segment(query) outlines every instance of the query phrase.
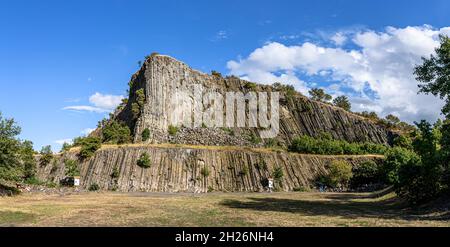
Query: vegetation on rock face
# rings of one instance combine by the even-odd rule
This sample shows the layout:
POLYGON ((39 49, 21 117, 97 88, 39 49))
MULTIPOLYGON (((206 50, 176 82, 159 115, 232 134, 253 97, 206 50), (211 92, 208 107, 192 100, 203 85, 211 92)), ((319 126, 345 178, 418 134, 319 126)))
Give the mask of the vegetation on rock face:
POLYGON ((284 173, 281 167, 276 167, 273 172, 272 174, 273 178, 277 181, 279 181, 283 178, 284 174, 284 173))
POLYGON ((40 152, 41 156, 40 160, 39 161, 39 165, 42 166, 47 166, 53 159, 53 153, 50 145, 49 145, 42 147, 40 152))
POLYGON ((81 159, 86 159, 92 157, 97 150, 101 148, 101 139, 96 137, 86 137, 82 138, 76 138, 74 141, 74 146, 80 146, 80 151, 79 155, 81 159))
POLYGON ((80 176, 80 172, 77 163, 77 161, 71 159, 67 159, 64 161, 65 167, 65 176, 70 177, 80 176))
POLYGON ((295 86, 290 85, 286 85, 279 83, 274 83, 273 85, 274 89, 283 92, 287 99, 293 99, 293 98, 297 93, 294 87, 295 86))
POLYGON ((142 133, 141 135, 142 139, 142 141, 147 142, 145 141, 149 140, 150 136, 150 130, 147 128, 145 128, 142 133))
POLYGON ((171 125, 169 125, 168 130, 169 135, 174 136, 176 135, 179 129, 178 127, 171 125))
POLYGON ((94 183, 90 185, 88 189, 90 191, 96 191, 100 190, 100 186, 96 183, 94 183))
POLYGON ((132 105, 132 110, 133 118, 136 119, 140 116, 142 109, 145 103, 146 98, 145 97, 145 93, 143 88, 136 90, 135 95, 136 93, 136 102, 133 102, 132 105))
POLYGON ((219 78, 222 78, 222 74, 221 73, 214 70, 212 70, 211 73, 211 75, 219 78))
POLYGON ((129 128, 126 124, 122 123, 117 122, 119 121, 112 120, 111 122, 102 129, 103 141, 105 143, 107 143, 122 144, 131 142, 131 132, 129 128))
POLYGON ((324 92, 326 91, 322 90, 324 89, 314 88, 310 90, 309 93, 311 97, 311 99, 318 101, 325 102, 329 102, 332 98, 332 96, 324 92))
POLYGON ((255 90, 257 86, 257 84, 252 82, 247 82, 244 86, 246 89, 251 90, 255 90))
POLYGON ((205 167, 200 170, 200 174, 204 177, 208 177, 210 174, 210 172, 208 168, 206 167, 205 167))
POLYGON ((324 136, 317 138, 312 137, 304 135, 293 139, 291 144, 289 148, 290 151, 295 152, 309 154, 337 155, 344 155, 342 154, 351 155, 374 154, 383 154, 387 151, 388 147, 380 144, 366 143, 350 143, 345 141, 332 139, 330 136, 324 136))
POLYGON ((111 178, 115 179, 119 178, 120 174, 120 172, 118 168, 116 167, 115 166, 111 174, 111 178))
POLYGON ((149 168, 151 167, 151 163, 150 156, 148 153, 143 153, 143 155, 142 153, 137 161, 137 165, 143 168, 149 168))
POLYGON ((348 101, 348 97, 344 96, 338 96, 333 100, 333 104, 336 106, 341 108, 347 111, 350 111, 351 109, 351 104, 349 100, 348 101))

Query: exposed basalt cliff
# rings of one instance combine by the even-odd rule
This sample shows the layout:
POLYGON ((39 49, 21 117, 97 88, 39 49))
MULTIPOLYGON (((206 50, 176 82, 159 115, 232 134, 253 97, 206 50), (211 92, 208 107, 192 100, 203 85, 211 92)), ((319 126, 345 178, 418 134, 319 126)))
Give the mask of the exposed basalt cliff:
MULTIPOLYGON (((257 85, 249 89, 249 82, 233 77, 222 78, 221 76, 205 74, 192 69, 187 65, 168 56, 154 55, 147 59, 140 70, 132 76, 129 101, 123 109, 116 113, 116 118, 127 123, 134 134, 134 142, 141 142, 141 132, 147 128, 152 131, 149 142, 158 143, 164 143, 168 142, 190 144, 223 145, 255 146, 255 142, 250 141, 249 137, 258 135, 258 129, 252 128, 233 128, 231 132, 219 128, 206 130, 182 128, 180 132, 173 136, 169 135, 167 131, 171 117, 175 114, 186 114, 187 112, 207 108, 204 102, 197 102, 194 93, 194 85, 201 84, 206 92, 217 92, 223 94, 229 91, 246 93, 250 91, 267 92, 276 91, 275 87, 264 85, 257 85), (175 107, 171 101, 175 90, 180 91, 189 96, 188 100, 194 107, 178 113, 174 113, 175 107), (133 114, 133 104, 137 104, 138 98, 136 93, 139 89, 143 89, 145 97, 145 104, 139 108, 139 114, 133 114)), ((336 139, 346 140, 350 142, 369 142, 387 144, 392 140, 392 133, 381 126, 375 124, 361 117, 331 105, 311 100, 300 94, 288 95, 281 90, 280 101, 280 130, 276 139, 283 146, 287 146, 293 138, 303 134, 313 136, 317 136, 324 132, 330 133, 336 139)))
MULTIPOLYGON (((326 174, 327 166, 332 160, 343 159, 354 165, 357 165, 368 160, 381 160, 379 156, 339 156, 305 155, 259 149, 224 147, 204 147, 165 145, 131 145, 119 147, 105 146, 90 159, 79 163, 81 174, 81 186, 88 189, 91 184, 98 184, 101 189, 124 191, 190 192, 225 191, 263 191, 267 178, 271 176, 275 168, 281 168, 284 175, 276 185, 277 189, 284 191, 291 191, 298 188, 311 186, 318 175, 326 174), (146 169, 139 167, 136 162, 144 151, 151 156, 151 167, 146 169), (115 168, 119 173, 117 178, 112 176, 115 168), (205 175, 204 169, 208 170, 209 175, 205 175)), ((69 159, 78 159, 76 149, 56 157, 53 162, 47 165, 38 167, 38 175, 39 179, 57 183, 65 177, 64 160, 69 159)))

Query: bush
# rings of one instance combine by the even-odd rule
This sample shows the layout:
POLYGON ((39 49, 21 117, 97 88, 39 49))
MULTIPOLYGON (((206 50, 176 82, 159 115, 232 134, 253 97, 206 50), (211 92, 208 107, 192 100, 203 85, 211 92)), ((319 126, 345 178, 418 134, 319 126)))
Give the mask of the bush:
POLYGON ((252 82, 247 82, 244 86, 245 88, 251 90, 255 90, 257 86, 257 84, 252 82))
POLYGON ((111 178, 115 179, 119 178, 120 174, 119 169, 116 167, 115 166, 111 174, 111 178))
POLYGON ((385 177, 385 181, 390 184, 394 185, 399 183, 399 171, 400 167, 404 165, 411 164, 420 163, 420 157, 414 152, 404 148, 398 147, 394 147, 385 153, 385 158, 383 166, 383 173, 385 177))
POLYGON ((77 144, 79 144, 81 146, 79 156, 82 159, 86 159, 92 157, 97 150, 101 148, 101 141, 99 138, 95 137, 87 137, 79 139, 78 138, 77 144))
POLYGON ((343 160, 333 160, 328 168, 329 172, 325 177, 326 185, 327 185, 333 188, 344 188, 348 187, 349 182, 353 175, 352 170, 352 165, 347 162, 343 160))
POLYGON ((129 128, 126 124, 117 122, 118 121, 112 120, 108 125, 104 127, 102 131, 103 137, 103 142, 106 143, 122 144, 131 142, 131 132, 129 128))
POLYGON ((289 147, 289 150, 294 152, 312 154, 335 155, 340 155, 345 154, 349 155, 370 154, 383 154, 387 151, 388 147, 380 144, 366 143, 349 143, 345 141, 331 139, 327 136, 323 136, 318 138, 309 137, 311 136, 302 135, 302 136, 295 138, 294 139, 289 147))
POLYGON ((96 183, 94 183, 90 185, 88 189, 90 191, 96 191, 100 190, 100 186, 96 183))
POLYGON ((239 175, 241 176, 245 176, 249 174, 249 168, 246 166, 244 166, 240 172, 239 175))
POLYGON ((211 75, 212 75, 216 77, 222 78, 222 74, 221 73, 214 70, 211 71, 211 75))
POLYGON ((141 135, 142 137, 142 141, 147 142, 145 141, 149 140, 150 136, 150 130, 147 128, 145 128, 142 133, 141 135))
POLYGON ((278 168, 275 168, 272 175, 273 177, 276 181, 280 181, 284 176, 284 173, 281 167, 276 167, 278 168))
POLYGON ((249 136, 248 140, 252 143, 254 144, 258 144, 261 143, 262 139, 254 133, 251 133, 249 136))
POLYGON ((70 159, 66 159, 64 163, 65 163, 65 176, 70 177, 80 176, 80 172, 78 168, 77 162, 74 160, 70 159))
POLYGON ((42 147, 41 152, 40 150, 41 157, 39 161, 40 165, 43 166, 47 166, 53 159, 53 154, 51 150, 51 146, 49 145, 47 146, 42 147))
POLYGON ((362 186, 371 184, 375 184, 383 182, 382 172, 380 166, 376 162, 372 161, 366 161, 357 166, 353 167, 353 176, 351 179, 350 183, 352 188, 357 188, 362 186))
POLYGON ((210 174, 210 172, 208 168, 206 167, 205 167, 200 170, 200 174, 204 177, 208 177, 210 174))
POLYGON ((169 135, 174 136, 176 135, 179 129, 178 127, 171 125, 169 125, 168 130, 169 135))
POLYGON ((137 162, 137 165, 145 169, 151 167, 151 163, 150 156, 148 153, 144 153, 142 154, 141 154, 137 162))

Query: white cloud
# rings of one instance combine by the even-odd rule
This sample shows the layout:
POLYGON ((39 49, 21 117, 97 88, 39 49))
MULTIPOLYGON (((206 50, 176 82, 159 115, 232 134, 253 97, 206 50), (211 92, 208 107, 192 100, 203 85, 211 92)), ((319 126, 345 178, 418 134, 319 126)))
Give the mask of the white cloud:
POLYGON ((122 102, 123 96, 119 95, 106 95, 96 92, 94 95, 90 96, 89 101, 92 105, 83 105, 69 106, 62 108, 65 110, 81 111, 85 111, 99 113, 107 113, 112 111, 122 102))
POLYGON ((89 98, 90 103, 99 108, 112 110, 116 108, 122 101, 124 97, 120 95, 104 95, 100 93, 97 92, 89 98))
POLYGON ((245 79, 266 83, 280 82, 292 83, 302 92, 306 91, 314 82, 306 82, 297 75, 301 74, 308 76, 319 76, 325 81, 341 81, 338 85, 330 88, 337 95, 345 91, 351 98, 354 111, 373 110, 383 115, 394 113, 408 121, 412 121, 422 119, 435 120, 439 115, 443 102, 439 99, 430 95, 417 94, 418 88, 413 75, 413 67, 421 62, 421 56, 429 56, 438 44, 438 34, 450 32, 450 27, 437 30, 429 26, 418 26, 402 28, 389 27, 383 32, 377 32, 369 30, 359 32, 349 35, 345 40, 341 37, 334 40, 336 44, 347 41, 352 43, 356 48, 348 50, 338 47, 325 47, 309 42, 298 45, 288 46, 275 42, 269 43, 253 51, 247 58, 228 62, 227 66, 232 74, 240 76, 245 79))
POLYGON ((93 132, 95 129, 91 128, 87 128, 83 130, 82 129, 81 134, 86 136, 93 132))
POLYGON ((337 46, 341 46, 347 41, 347 37, 341 32, 339 32, 337 33, 331 37, 331 39, 337 46))
POLYGON ((60 140, 56 140, 55 143, 59 145, 63 145, 64 143, 71 144, 73 143, 73 140, 71 139, 62 139, 60 140))

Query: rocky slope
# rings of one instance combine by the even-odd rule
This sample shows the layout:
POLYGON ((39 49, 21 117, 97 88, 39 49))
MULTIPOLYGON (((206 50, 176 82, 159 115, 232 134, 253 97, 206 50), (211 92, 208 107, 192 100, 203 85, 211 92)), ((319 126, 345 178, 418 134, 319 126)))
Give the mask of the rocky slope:
MULTIPOLYGON (((242 128, 220 129, 183 128, 173 137, 167 133, 171 117, 178 114, 180 118, 189 112, 193 114, 194 110, 208 107, 205 102, 199 101, 194 94, 194 85, 201 84, 205 92, 216 92, 223 95, 227 92, 241 92, 245 94, 250 91, 261 92, 269 92, 279 90, 271 86, 254 84, 235 77, 223 77, 216 75, 209 75, 192 69, 186 64, 168 56, 152 55, 145 62, 140 70, 132 76, 129 101, 120 111, 116 112, 116 118, 127 123, 134 134, 134 142, 141 142, 141 134, 145 128, 151 129, 151 137, 149 142, 158 143, 164 143, 168 142, 190 144, 223 145, 256 146, 250 137, 259 135, 258 129, 252 128, 242 128), (171 100, 173 91, 185 93, 188 97, 188 103, 194 106, 177 113, 171 100), (138 99, 137 91, 143 88, 145 96, 145 103, 140 109, 138 116, 133 115, 133 104, 137 105, 138 99), (253 84, 251 88, 247 86, 253 84)), ((330 133, 334 138, 354 142, 363 142, 367 141, 375 143, 388 144, 392 138, 392 133, 384 128, 373 123, 361 117, 331 105, 311 100, 299 93, 289 94, 281 90, 280 101, 280 131, 275 140, 283 146, 287 146, 295 136, 303 135, 317 136, 324 132, 330 133)))
MULTIPOLYGON (((261 149, 226 147, 207 147, 172 145, 151 145, 105 146, 101 149, 89 160, 78 162, 81 173, 81 186, 86 189, 92 184, 98 184, 101 189, 124 191, 176 192, 239 191, 263 191, 267 178, 271 176, 275 168, 281 168, 284 175, 276 185, 279 190, 290 191, 299 188, 312 186, 317 176, 326 173, 328 164, 333 160, 344 159, 354 165, 369 160, 381 161, 379 156, 339 156, 305 155, 261 149), (151 155, 151 167, 146 169, 139 167, 136 162, 144 151, 151 155), (115 168, 119 171, 119 176, 115 178, 111 176, 115 168), (209 175, 205 177, 204 169, 209 170, 209 175)), ((53 162, 45 166, 38 166, 38 179, 57 183, 65 177, 64 160, 69 159, 78 159, 76 149, 55 157, 53 162)))

